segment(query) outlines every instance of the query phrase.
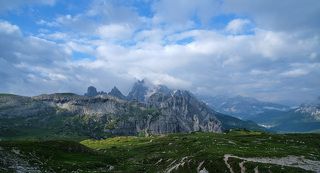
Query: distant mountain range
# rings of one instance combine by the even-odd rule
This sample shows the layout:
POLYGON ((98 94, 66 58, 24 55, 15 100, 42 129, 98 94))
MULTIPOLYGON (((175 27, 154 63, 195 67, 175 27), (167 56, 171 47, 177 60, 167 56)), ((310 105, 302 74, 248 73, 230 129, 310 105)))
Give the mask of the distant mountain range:
POLYGON ((238 96, 234 97, 216 96, 218 97, 206 97, 195 96, 187 90, 173 90, 163 85, 153 85, 143 80, 136 82, 127 96, 123 95, 119 89, 115 87, 109 92, 99 91, 91 85, 83 96, 71 93, 66 93, 46 94, 33 97, 27 97, 8 94, 0 94, 0 138, 29 137, 39 137, 39 138, 55 136, 62 137, 64 136, 102 138, 115 135, 144 135, 177 133, 181 132, 186 133, 198 131, 213 132, 220 132, 231 129, 268 130, 282 132, 316 132, 320 131, 320 105, 304 105, 294 108, 279 104, 264 102, 251 98, 238 96))
POLYGON ((244 128, 254 130, 264 130, 264 128, 259 126, 251 121, 245 121, 226 115, 216 112, 205 104, 197 99, 193 94, 188 91, 182 90, 172 90, 162 85, 158 86, 147 84, 143 80, 135 83, 128 96, 124 96, 115 86, 109 93, 103 91, 97 92, 96 87, 90 86, 84 96, 68 93, 45 94, 33 97, 28 97, 6 94, 0 94, 0 138, 27 137, 39 137, 39 138, 55 136, 62 136, 102 138, 114 135, 143 135, 201 131, 210 132, 220 132, 235 128, 244 128))
POLYGON ((271 130, 282 132, 316 132, 320 131, 320 104, 304 104, 299 106, 295 108, 291 108, 288 106, 267 102, 263 102, 253 98, 247 97, 238 96, 232 97, 224 96, 220 95, 220 96, 211 97, 205 96, 199 96, 199 98, 205 102, 209 106, 215 110, 222 113, 231 115, 239 118, 245 120, 251 120, 271 130))

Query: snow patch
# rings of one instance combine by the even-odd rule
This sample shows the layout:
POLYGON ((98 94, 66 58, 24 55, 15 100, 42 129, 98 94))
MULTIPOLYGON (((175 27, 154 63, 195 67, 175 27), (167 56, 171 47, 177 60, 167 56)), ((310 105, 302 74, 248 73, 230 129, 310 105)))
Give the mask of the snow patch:
POLYGON ((275 125, 262 124, 259 124, 257 125, 261 126, 265 128, 269 128, 267 129, 277 126, 275 125))
POLYGON ((283 111, 287 111, 287 109, 285 108, 281 108, 269 106, 264 106, 263 108, 268 110, 272 110, 283 111))

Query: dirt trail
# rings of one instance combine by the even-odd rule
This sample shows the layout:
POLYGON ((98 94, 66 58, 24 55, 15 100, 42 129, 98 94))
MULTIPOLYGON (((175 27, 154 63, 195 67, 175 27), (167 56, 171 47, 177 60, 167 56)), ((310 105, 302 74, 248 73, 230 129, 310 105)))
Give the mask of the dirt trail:
MULTIPOLYGON (((294 167, 301 168, 307 170, 314 171, 318 173, 320 173, 320 161, 317 161, 306 159, 303 157, 294 156, 290 156, 278 158, 271 158, 267 157, 261 158, 248 158, 240 157, 228 154, 225 154, 224 156, 224 160, 227 167, 229 168, 230 172, 230 173, 234 173, 229 163, 228 165, 228 160, 230 157, 240 159, 244 161, 256 162, 270 164, 274 164, 284 166, 294 167)), ((245 172, 244 162, 242 162, 238 165, 241 167, 241 172, 243 172, 243 168, 245 172)), ((258 172, 258 168, 254 170, 256 171, 254 172, 258 172)))
POLYGON ((243 162, 239 163, 239 167, 241 168, 241 173, 245 173, 246 169, 244 165, 244 163, 247 161, 241 161, 243 162))
POLYGON ((175 160, 169 164, 169 166, 165 171, 166 173, 170 173, 175 170, 177 170, 181 165, 183 168, 184 164, 189 160, 186 160, 190 157, 188 156, 186 156, 182 158, 181 159, 180 161, 176 160, 175 160))
POLYGON ((254 171, 256 171, 253 173, 259 173, 258 167, 259 166, 255 167, 254 171))
POLYGON ((229 154, 225 154, 224 157, 224 159, 223 159, 230 172, 230 173, 234 173, 234 172, 231 166, 228 162, 229 157, 231 157, 233 156, 229 154))

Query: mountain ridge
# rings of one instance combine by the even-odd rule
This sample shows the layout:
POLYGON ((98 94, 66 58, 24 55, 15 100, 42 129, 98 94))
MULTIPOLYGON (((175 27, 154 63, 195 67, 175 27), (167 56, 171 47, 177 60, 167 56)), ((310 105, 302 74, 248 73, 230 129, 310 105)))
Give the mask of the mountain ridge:
MULTIPOLYGON (((195 131, 214 132, 221 132, 233 128, 237 128, 237 123, 242 125, 238 127, 259 130, 265 130, 255 124, 236 119, 229 119, 234 126, 223 126, 224 122, 216 117, 216 112, 210 108, 204 103, 198 100, 193 94, 188 91, 182 90, 170 90, 164 86, 152 86, 139 94, 144 94, 144 100, 140 102, 136 98, 128 99, 127 96, 124 100, 101 91, 97 96, 85 95, 84 96, 71 93, 63 93, 45 94, 33 97, 11 96, 0 96, 0 128, 3 132, 7 131, 9 135, 32 135, 32 130, 41 129, 44 134, 48 136, 52 135, 52 133, 60 135, 68 135, 89 136, 93 138, 104 138, 111 135, 145 135, 175 133, 186 133, 195 131), (150 91, 154 91, 150 96, 146 93, 150 91), (15 124, 13 127, 9 124, 15 124)), ((133 94, 137 88, 133 87, 133 94)), ((143 82, 137 81, 141 84, 143 82)), ((226 115, 219 115, 219 117, 226 115)))
POLYGON ((320 104, 312 103, 314 104, 303 104, 299 106, 294 108, 287 106, 274 103, 260 101, 256 99, 247 97, 238 96, 232 97, 223 96, 219 96, 211 97, 203 97, 199 96, 199 98, 205 101, 207 105, 219 112, 235 116, 242 119, 250 120, 262 126, 274 131, 283 132, 311 132, 320 130, 320 104))

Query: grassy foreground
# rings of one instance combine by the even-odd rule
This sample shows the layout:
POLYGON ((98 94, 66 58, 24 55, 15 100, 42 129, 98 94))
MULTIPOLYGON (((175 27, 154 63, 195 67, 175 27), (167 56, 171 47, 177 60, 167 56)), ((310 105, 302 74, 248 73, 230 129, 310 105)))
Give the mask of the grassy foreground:
MULTIPOLYGON (((202 171, 215 172, 231 172, 224 160, 225 154, 231 154, 236 156, 249 158, 256 157, 285 157, 289 155, 298 156, 303 156, 307 159, 316 161, 320 161, 320 134, 290 134, 286 135, 268 134, 256 132, 234 131, 227 134, 203 133, 181 134, 174 134, 163 136, 141 137, 116 137, 103 140, 85 140, 80 142, 64 141, 4 141, 0 142, 0 172, 14 172, 18 166, 23 167, 27 170, 30 170, 43 172, 47 171, 58 172, 70 172, 74 171, 81 172, 198 172, 202 171)), ((261 172, 309 172, 304 169, 270 164, 251 162, 249 161, 242 164, 246 167, 246 172, 253 172, 257 169, 261 172)), ((227 162, 235 173, 241 171, 239 164, 243 160, 235 158, 230 158, 227 162)))

